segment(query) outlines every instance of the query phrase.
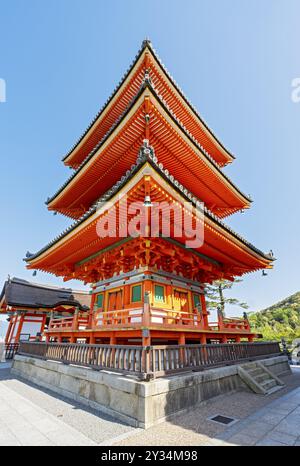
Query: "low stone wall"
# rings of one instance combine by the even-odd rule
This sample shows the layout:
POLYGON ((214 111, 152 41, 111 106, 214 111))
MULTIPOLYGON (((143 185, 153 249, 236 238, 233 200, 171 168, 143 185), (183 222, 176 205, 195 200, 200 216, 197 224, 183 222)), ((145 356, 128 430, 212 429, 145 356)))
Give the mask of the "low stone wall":
MULTIPOLYGON (((86 368, 58 363, 20 355, 16 355, 13 364, 12 373, 20 376, 43 387, 107 413, 124 422, 137 427, 147 428, 166 419, 175 414, 193 408, 208 399, 218 395, 241 389, 249 390, 239 376, 235 365, 157 379, 150 382, 142 382, 128 377, 105 371, 96 371, 86 368)), ((290 370, 286 356, 280 356, 260 361, 276 375, 281 375, 290 370)))
POLYGON ((0 363, 6 361, 5 356, 5 343, 1 341, 0 342, 0 363))

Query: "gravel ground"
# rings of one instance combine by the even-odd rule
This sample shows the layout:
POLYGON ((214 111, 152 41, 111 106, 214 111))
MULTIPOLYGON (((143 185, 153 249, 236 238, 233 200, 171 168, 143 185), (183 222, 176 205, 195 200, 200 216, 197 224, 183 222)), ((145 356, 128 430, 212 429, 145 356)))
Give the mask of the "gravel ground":
POLYGON ((32 402, 37 406, 54 416, 83 434, 98 444, 110 439, 125 435, 135 428, 124 424, 105 414, 84 406, 81 404, 63 397, 57 394, 42 388, 36 385, 10 374, 10 368, 0 370, 0 383, 32 402))
POLYGON ((295 369, 293 375, 289 375, 281 378, 287 384, 283 389, 269 396, 263 396, 241 391, 216 397, 203 403, 199 408, 191 410, 188 413, 175 416, 169 422, 164 422, 149 429, 135 433, 120 441, 115 442, 115 445, 154 446, 166 445, 167 446, 189 446, 210 445, 212 440, 220 434, 225 431, 226 427, 209 420, 208 418, 217 414, 227 415, 237 419, 244 419, 267 404, 300 386, 300 369, 295 369))

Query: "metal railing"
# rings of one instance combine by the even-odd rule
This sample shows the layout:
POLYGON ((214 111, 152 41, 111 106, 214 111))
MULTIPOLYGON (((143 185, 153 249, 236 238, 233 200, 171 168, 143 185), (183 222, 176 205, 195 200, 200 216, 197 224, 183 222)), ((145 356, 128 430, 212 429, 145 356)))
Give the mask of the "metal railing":
POLYGON ((19 347, 19 343, 8 343, 10 344, 5 344, 5 359, 9 359, 7 360, 13 359, 14 355, 18 352, 19 347))
POLYGON ((213 367, 229 365, 249 360, 262 359, 282 354, 278 342, 218 344, 195 345, 153 346, 144 347, 140 346, 118 345, 103 345, 60 343, 21 342, 18 354, 56 361, 68 364, 90 367, 96 370, 107 370, 133 375, 145 380, 169 374, 187 371, 198 371, 213 367))

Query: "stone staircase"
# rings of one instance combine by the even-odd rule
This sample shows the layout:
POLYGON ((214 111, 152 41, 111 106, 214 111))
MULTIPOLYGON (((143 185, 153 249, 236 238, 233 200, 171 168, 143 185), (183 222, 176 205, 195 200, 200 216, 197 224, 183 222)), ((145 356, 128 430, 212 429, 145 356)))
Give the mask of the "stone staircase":
POLYGON ((253 362, 246 363, 238 366, 238 373, 240 377, 252 391, 258 394, 269 395, 282 388, 285 384, 279 378, 263 365, 260 361, 255 361, 253 362))

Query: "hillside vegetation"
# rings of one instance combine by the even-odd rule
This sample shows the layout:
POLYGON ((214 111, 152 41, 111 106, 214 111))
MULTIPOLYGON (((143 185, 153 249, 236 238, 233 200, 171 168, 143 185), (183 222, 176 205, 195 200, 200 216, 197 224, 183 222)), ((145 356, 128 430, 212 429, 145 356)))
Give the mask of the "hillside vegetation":
POLYGON ((259 312, 250 312, 248 315, 252 328, 263 334, 264 340, 278 340, 283 337, 289 342, 296 338, 300 338, 300 291, 277 303, 259 312))

